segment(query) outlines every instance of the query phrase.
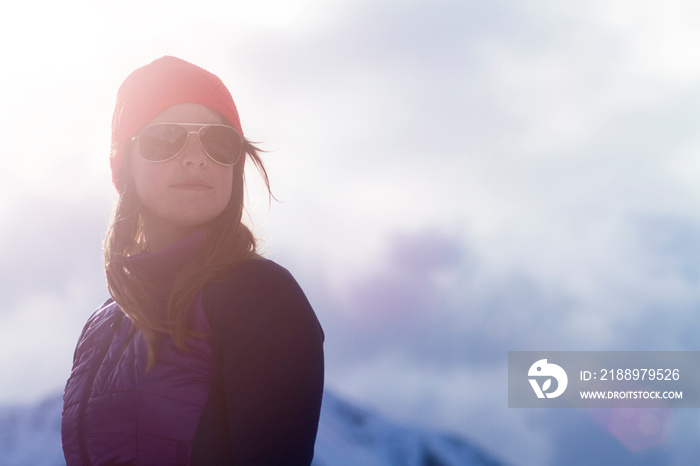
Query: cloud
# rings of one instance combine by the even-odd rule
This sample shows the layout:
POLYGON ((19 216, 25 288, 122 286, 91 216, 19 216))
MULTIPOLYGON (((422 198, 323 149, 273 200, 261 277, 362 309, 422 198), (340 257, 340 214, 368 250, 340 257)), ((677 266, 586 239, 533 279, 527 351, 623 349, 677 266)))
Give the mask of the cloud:
MULTIPOLYGON (((374 259, 374 264, 337 292, 315 300, 314 290, 323 288, 322 280, 305 280, 327 335, 326 348, 329 386, 356 399, 373 400, 374 406, 415 423, 426 418, 484 442, 491 450, 502 444, 518 444, 535 465, 551 457, 551 464, 558 464, 575 437, 579 426, 588 425, 578 445, 583 449, 605 437, 606 453, 622 460, 632 455, 598 426, 572 412, 536 414, 498 408, 506 403, 507 378, 505 372, 508 350, 695 350, 694 337, 700 321, 694 311, 700 303, 692 261, 688 254, 696 249, 695 232, 700 223, 687 219, 657 218, 636 219, 630 217, 617 225, 629 234, 627 246, 616 260, 627 261, 629 269, 639 272, 616 283, 607 282, 613 275, 585 276, 591 287, 582 289, 575 286, 580 275, 543 276, 517 262, 502 270, 488 267, 488 251, 481 250, 474 235, 456 228, 432 228, 393 235, 387 239, 385 255, 374 259), (537 437, 525 442, 522 430, 498 430, 514 423, 536 426, 537 437), (485 421, 472 422, 487 417, 486 411, 495 417, 487 422, 489 435, 485 435, 485 421)), ((651 461, 669 455, 669 445, 634 454, 634 458, 651 461)))
POLYGON ((0 367, 7 380, 13 381, 2 386, 0 399, 16 401, 32 401, 61 388, 70 370, 73 349, 83 324, 92 311, 108 296, 102 267, 101 244, 109 211, 109 202, 94 192, 73 198, 58 190, 48 196, 46 191, 34 192, 26 190, 14 196, 10 205, 5 204, 5 220, 0 228, 0 286, 4 302, 0 310, 0 367))
POLYGON ((6 213, 6 220, 0 230, 0 281, 2 285, 4 306, 1 312, 11 312, 15 304, 26 297, 47 292, 60 294, 76 282, 96 291, 105 288, 101 264, 101 239, 104 235, 109 209, 103 199, 88 197, 71 202, 43 196, 38 198, 30 196, 15 198, 10 212, 6 213))

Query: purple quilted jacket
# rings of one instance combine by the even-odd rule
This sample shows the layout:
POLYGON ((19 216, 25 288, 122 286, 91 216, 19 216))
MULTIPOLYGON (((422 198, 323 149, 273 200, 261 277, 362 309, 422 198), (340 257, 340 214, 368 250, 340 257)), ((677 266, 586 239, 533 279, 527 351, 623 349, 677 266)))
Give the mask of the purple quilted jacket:
MULTIPOLYGON (((68 464, 130 464, 137 457, 140 464, 157 465, 186 465, 190 456, 190 446, 216 372, 216 365, 211 344, 205 338, 190 341, 191 352, 183 353, 176 349, 172 340, 166 340, 159 350, 157 365, 149 372, 145 371, 146 351, 145 339, 140 332, 131 334, 129 323, 114 302, 98 311, 83 337, 77 350, 78 358, 66 387, 62 430, 64 441, 64 451, 68 464), (85 425, 98 428, 85 432, 85 425)), ((196 306, 195 329, 209 333, 207 320, 200 306, 196 306)))
MULTIPOLYGON (((156 365, 149 371, 145 370, 147 355, 145 339, 114 302, 109 301, 89 319, 76 349, 73 369, 65 389, 62 428, 64 454, 68 465, 301 464, 311 463, 321 401, 323 378, 322 331, 301 290, 288 272, 270 261, 254 260, 236 268, 228 280, 205 288, 194 304, 189 324, 207 337, 188 339, 189 352, 179 351, 168 337, 163 339, 158 351, 156 365)), ((195 236, 166 251, 135 258, 136 264, 168 283, 199 242, 195 236)))

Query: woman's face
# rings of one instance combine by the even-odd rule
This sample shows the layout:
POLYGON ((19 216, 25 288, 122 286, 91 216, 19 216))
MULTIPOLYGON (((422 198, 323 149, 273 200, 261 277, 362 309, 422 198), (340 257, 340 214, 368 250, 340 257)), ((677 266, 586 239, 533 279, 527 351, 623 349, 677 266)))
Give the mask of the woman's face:
MULTIPOLYGON (((155 163, 147 161, 142 157, 137 142, 132 143, 129 149, 130 175, 142 204, 142 214, 146 239, 151 249, 159 249, 179 240, 215 218, 225 209, 232 195, 233 167, 220 165, 209 158, 202 148, 195 134, 190 134, 186 144, 180 154, 171 160, 155 163)), ((151 120, 149 124, 168 122, 174 123, 222 124, 224 122, 217 112, 201 104, 185 103, 170 107, 151 120)), ((188 126, 189 131, 197 131, 199 126, 188 126)))

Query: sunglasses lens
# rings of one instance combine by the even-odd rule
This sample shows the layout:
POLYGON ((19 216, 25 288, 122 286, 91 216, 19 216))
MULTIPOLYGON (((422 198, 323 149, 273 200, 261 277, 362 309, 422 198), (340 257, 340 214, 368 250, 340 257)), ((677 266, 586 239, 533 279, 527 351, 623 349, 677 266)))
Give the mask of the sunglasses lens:
POLYGON ((226 126, 213 125, 203 127, 199 133, 200 141, 204 149, 210 157, 219 163, 225 165, 233 165, 238 162, 241 155, 242 147, 242 139, 238 132, 233 128, 226 126))
POLYGON ((187 129, 181 125, 173 124, 154 124, 143 129, 139 136, 139 147, 143 158, 150 161, 157 162, 167 160, 176 155, 185 145, 188 135, 187 129))

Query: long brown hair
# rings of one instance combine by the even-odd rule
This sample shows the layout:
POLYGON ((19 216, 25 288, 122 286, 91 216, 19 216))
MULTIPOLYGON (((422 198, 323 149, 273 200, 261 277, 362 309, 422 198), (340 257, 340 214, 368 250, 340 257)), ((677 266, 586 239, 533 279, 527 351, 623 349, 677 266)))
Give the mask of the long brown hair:
MULTIPOLYGON (((188 314, 197 295, 206 284, 220 277, 235 264, 245 261, 257 255, 257 241, 248 227, 242 223, 244 207, 244 167, 246 158, 250 158, 260 173, 271 197, 269 179, 259 154, 260 150, 248 141, 244 141, 244 154, 240 161, 234 166, 232 196, 224 211, 206 226, 207 233, 193 257, 176 276, 167 300, 167 312, 164 319, 161 313, 152 311, 158 306, 156 284, 135 270, 130 270, 126 258, 135 253, 145 250, 141 204, 127 168, 122 170, 122 183, 118 201, 104 244, 105 269, 109 292, 125 314, 145 337, 148 349, 148 370, 155 364, 158 345, 163 335, 170 335, 179 349, 186 350, 186 338, 198 335, 188 325, 188 314)), ((123 161, 128 164, 129 156, 123 161)))

